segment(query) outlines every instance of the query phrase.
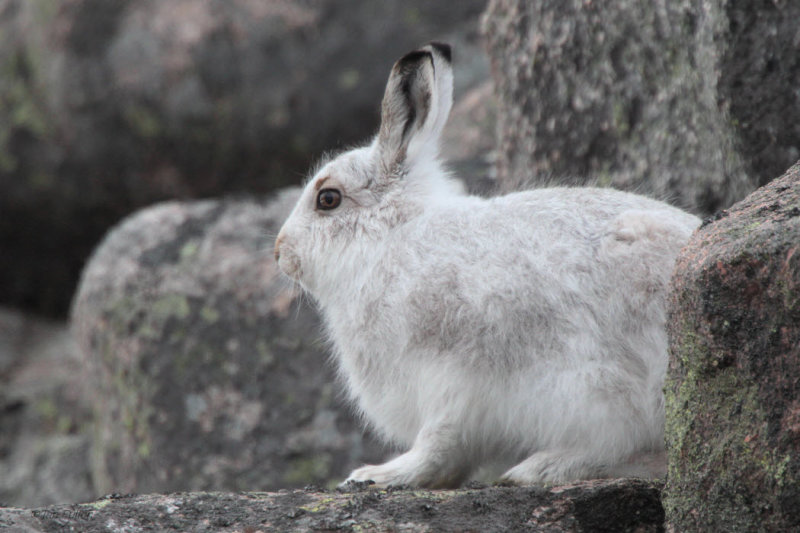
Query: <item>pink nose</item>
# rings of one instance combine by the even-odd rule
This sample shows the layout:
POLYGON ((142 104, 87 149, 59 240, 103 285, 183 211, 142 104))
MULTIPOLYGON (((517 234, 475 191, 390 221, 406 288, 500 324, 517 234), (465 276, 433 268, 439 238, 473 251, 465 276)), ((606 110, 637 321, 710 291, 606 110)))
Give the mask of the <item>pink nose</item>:
POLYGON ((275 241, 274 252, 275 261, 278 262, 280 257, 280 246, 283 239, 282 235, 279 235, 275 241))

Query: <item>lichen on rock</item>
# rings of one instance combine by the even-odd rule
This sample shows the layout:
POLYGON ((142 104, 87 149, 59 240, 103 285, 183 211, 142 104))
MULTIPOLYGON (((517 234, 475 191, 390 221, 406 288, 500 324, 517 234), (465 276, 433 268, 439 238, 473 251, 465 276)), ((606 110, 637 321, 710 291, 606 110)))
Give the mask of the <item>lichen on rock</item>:
POLYGON ((796 164, 783 175, 703 225, 695 234, 677 261, 670 303, 669 330, 671 358, 666 388, 667 440, 669 471, 664 501, 670 526, 675 531, 743 531, 756 530, 787 531, 800 525, 800 343, 800 164, 796 164))

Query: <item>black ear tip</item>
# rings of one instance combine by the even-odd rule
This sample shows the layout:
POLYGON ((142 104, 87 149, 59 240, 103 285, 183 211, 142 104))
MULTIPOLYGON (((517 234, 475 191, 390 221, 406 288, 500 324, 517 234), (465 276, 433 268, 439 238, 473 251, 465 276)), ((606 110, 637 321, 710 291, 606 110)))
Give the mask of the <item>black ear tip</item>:
POLYGON ((406 54, 398 60, 396 66, 402 69, 415 64, 425 58, 432 59, 431 53, 429 51, 421 50, 416 50, 406 54))
POLYGON ((402 69, 416 64, 423 59, 427 58, 432 61, 434 52, 442 56, 448 63, 452 63, 452 54, 450 45, 445 43, 433 41, 429 43, 426 47, 408 53, 399 59, 396 65, 397 66, 402 69))
POLYGON ((442 42, 433 41, 429 44, 436 50, 445 58, 448 63, 452 63, 452 50, 450 45, 442 42))

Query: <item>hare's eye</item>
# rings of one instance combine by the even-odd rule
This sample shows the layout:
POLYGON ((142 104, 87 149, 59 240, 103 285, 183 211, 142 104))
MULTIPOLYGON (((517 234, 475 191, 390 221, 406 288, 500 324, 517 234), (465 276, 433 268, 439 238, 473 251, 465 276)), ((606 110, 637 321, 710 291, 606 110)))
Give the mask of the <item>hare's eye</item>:
POLYGON ((323 210, 332 210, 339 206, 341 202, 341 192, 335 189, 324 189, 319 192, 317 199, 317 208, 323 210))

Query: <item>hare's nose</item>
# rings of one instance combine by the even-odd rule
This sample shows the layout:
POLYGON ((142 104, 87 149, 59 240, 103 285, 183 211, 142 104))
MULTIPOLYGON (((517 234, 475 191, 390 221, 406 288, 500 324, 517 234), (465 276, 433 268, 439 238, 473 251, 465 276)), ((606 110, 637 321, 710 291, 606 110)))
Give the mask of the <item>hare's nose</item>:
POLYGON ((278 262, 280 257, 280 247, 283 239, 283 235, 279 235, 275 241, 274 252, 275 261, 278 262))

